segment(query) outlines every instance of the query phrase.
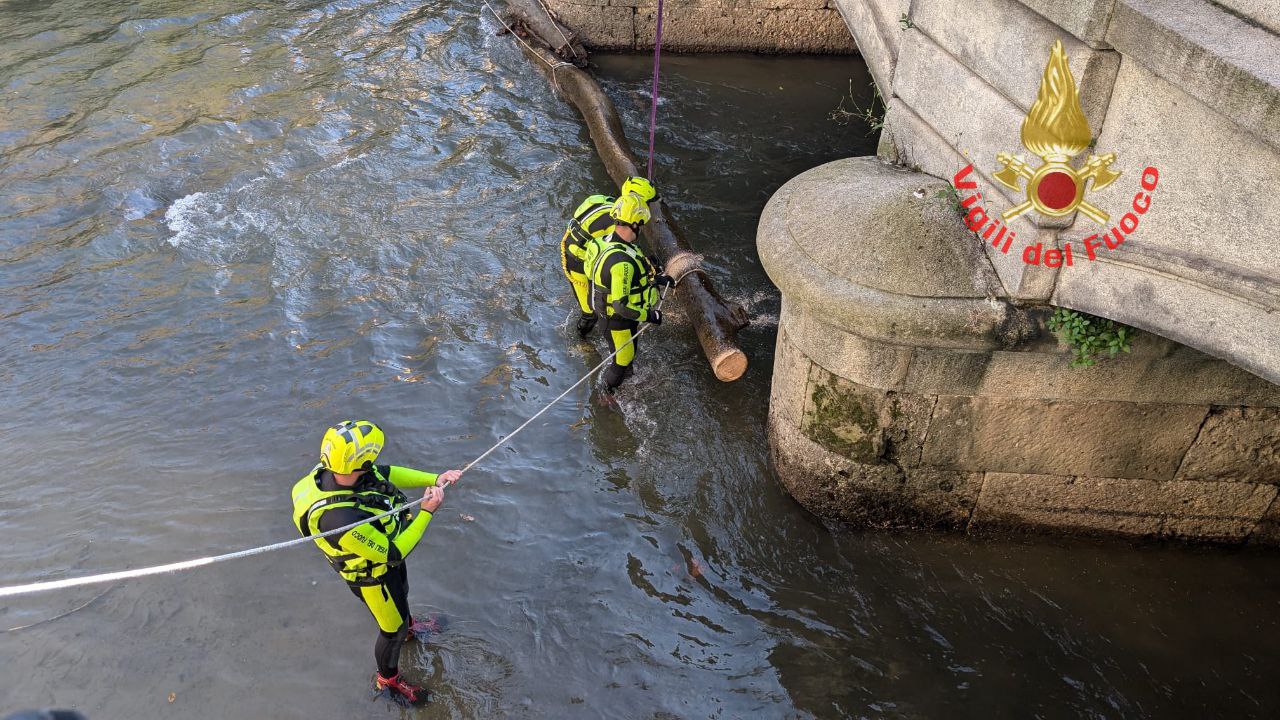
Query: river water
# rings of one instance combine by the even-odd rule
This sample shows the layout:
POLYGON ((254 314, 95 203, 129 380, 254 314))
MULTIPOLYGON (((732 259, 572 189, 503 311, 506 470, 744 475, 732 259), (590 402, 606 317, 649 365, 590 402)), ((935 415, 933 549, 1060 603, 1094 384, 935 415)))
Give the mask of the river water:
MULTIPOLYGON (((406 711, 368 694, 374 623, 310 546, 166 576, 20 598, 0 605, 0 714, 30 706, 77 707, 93 718, 295 718, 1274 717, 1280 712, 1277 556, 1252 552, 854 532, 822 527, 779 490, 767 465, 764 430, 778 298, 754 256, 754 223, 769 194, 786 179, 825 160, 874 151, 865 127, 828 118, 848 91, 865 107, 870 84, 859 59, 665 58, 657 181, 724 293, 748 306, 754 324, 740 335, 753 367, 737 384, 715 382, 680 312, 645 338, 637 373, 615 411, 596 404, 594 388, 578 390, 453 488, 410 564, 413 608, 447 622, 430 643, 406 648, 403 667, 437 692, 430 707, 406 711)), ((600 359, 602 349, 572 336, 573 307, 554 252, 565 214, 582 196, 608 186, 581 124, 479 6, 461 2, 0 1, 0 438, 9 470, 0 482, 0 585, 163 563, 291 538, 289 486, 313 464, 323 427, 347 416, 375 419, 389 432, 386 460, 437 470, 463 465, 569 385, 600 359)), ((599 71, 640 146, 647 103, 648 57, 601 57, 599 71)))

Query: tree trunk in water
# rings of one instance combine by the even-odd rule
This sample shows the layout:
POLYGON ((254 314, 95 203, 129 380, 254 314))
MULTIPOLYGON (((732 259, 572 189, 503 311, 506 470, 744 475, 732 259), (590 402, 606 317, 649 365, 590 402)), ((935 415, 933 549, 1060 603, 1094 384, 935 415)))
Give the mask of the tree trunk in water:
MULTIPOLYGON (((674 296, 682 302, 705 354, 717 378, 726 382, 738 379, 747 369, 747 357, 736 343, 736 332, 749 324, 746 312, 740 305, 727 303, 716 291, 708 276, 697 267, 698 259, 662 202, 649 203, 653 220, 641 229, 650 245, 666 263, 669 275, 683 279, 675 289, 674 296)), ((519 20, 508 23, 524 42, 521 48, 549 78, 555 88, 577 108, 584 119, 599 155, 612 179, 619 185, 628 177, 641 174, 626 142, 622 126, 613 104, 589 74, 559 56, 547 47, 567 48, 577 43, 556 43, 542 35, 552 29, 554 38, 574 38, 572 34, 530 5, 537 0, 507 0, 519 20)), ((585 65, 585 53, 577 51, 568 58, 585 65)))

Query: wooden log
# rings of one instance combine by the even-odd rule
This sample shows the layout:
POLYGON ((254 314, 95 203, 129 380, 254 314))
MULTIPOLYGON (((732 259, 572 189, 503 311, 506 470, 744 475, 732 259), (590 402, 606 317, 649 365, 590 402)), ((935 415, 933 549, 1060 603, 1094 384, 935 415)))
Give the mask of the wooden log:
MULTIPOLYGON (((697 257, 663 202, 650 203, 652 221, 641 229, 652 250, 671 267, 679 266, 684 279, 675 289, 674 296, 682 304, 705 354, 717 378, 726 382, 738 379, 745 373, 748 363, 745 353, 736 345, 736 332, 748 325, 747 313, 739 304, 726 302, 719 294, 708 276, 696 268, 697 257)), ((534 28, 555 21, 542 16, 536 25, 527 18, 539 17, 529 6, 529 0, 507 0, 516 18, 506 22, 523 41, 521 47, 562 95, 577 108, 586 123, 598 153, 612 179, 619 185, 628 177, 641 174, 627 144, 622 126, 613 104, 589 73, 563 60, 551 48, 557 46, 534 28)))

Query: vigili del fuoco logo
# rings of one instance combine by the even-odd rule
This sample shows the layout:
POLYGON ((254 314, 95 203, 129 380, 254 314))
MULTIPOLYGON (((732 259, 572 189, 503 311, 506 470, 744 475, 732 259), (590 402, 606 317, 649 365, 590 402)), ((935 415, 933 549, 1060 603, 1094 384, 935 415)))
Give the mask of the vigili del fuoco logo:
MULTIPOLYGON (((1088 192, 1112 185, 1123 173, 1111 167, 1117 160, 1116 153, 1090 154, 1078 170, 1070 162, 1092 144, 1092 133, 1080 105, 1077 87, 1069 67, 1061 40, 1055 42, 1046 65, 1036 100, 1021 125, 1021 140, 1025 148, 1042 160, 1036 168, 1013 153, 999 152, 996 158, 1001 167, 992 177, 1004 186, 1024 193, 1024 200, 993 218, 981 203, 981 193, 974 192, 961 200, 967 227, 1002 253, 1009 253, 1017 234, 1006 224, 1032 210, 1046 217, 1061 217, 1077 211, 1105 228, 1111 217, 1108 211, 1090 202, 1088 192)), ((1144 168, 1140 179, 1141 189, 1133 196, 1132 209, 1125 212, 1115 226, 1087 237, 1082 242, 1087 260, 1095 260, 1102 246, 1114 251, 1138 228, 1140 217, 1148 211, 1159 177, 1156 167, 1144 168)), ((1063 241, 1062 247, 1044 250, 1040 242, 1023 248, 1023 262, 1054 268, 1073 265, 1074 259, 1071 243, 1063 241)), ((952 178, 957 192, 976 191, 978 184, 968 176, 974 171, 971 162, 952 178)))

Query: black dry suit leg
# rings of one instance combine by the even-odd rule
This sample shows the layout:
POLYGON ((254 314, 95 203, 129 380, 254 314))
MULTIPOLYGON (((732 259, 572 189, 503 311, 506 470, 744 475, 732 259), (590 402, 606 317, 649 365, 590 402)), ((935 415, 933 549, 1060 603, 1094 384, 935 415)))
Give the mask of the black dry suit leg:
POLYGON ((607 391, 611 391, 617 388, 631 373, 631 365, 637 351, 638 341, 634 338, 639 322, 612 316, 607 318, 605 325, 612 351, 616 351, 611 366, 604 372, 604 379, 607 391))
POLYGON ((577 321, 576 329, 581 337, 586 338, 595 326, 598 318, 594 313, 588 313, 584 312, 577 321))
POLYGON ((381 578, 381 583, 368 586, 349 585, 353 593, 365 603, 378 623, 380 632, 375 642, 374 651, 378 672, 383 678, 391 678, 397 674, 400 651, 406 637, 410 621, 408 602, 407 571, 405 565, 401 563, 390 568, 381 578))

